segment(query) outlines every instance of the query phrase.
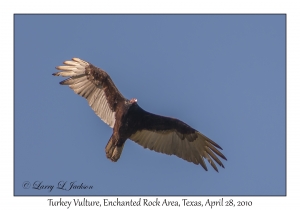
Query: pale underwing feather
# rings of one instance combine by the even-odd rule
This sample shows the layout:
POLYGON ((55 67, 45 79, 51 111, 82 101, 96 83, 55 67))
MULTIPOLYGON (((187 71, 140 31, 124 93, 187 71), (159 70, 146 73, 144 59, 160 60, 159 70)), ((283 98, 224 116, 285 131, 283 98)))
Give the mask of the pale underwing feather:
POLYGON ((84 86, 88 84, 90 84, 90 82, 83 77, 83 80, 79 80, 79 79, 75 81, 77 83, 74 83, 71 85, 68 86, 73 89, 77 94, 78 90, 79 89, 84 86))
POLYGON ((92 106, 97 98, 99 93, 101 90, 102 89, 97 88, 87 99, 90 106, 92 106))
POLYGON ((221 166, 223 167, 223 165, 221 161, 219 159, 211 150, 208 146, 206 146, 206 150, 209 155, 221 166))
POLYGON ((226 159, 222 153, 218 150, 215 147, 207 137, 198 132, 191 134, 185 134, 183 140, 181 139, 182 135, 177 135, 176 131, 158 131, 142 130, 137 132, 130 136, 130 139, 137 143, 145 148, 170 155, 175 155, 183 159, 196 164, 200 164, 206 171, 207 169, 204 159, 205 158, 216 171, 218 171, 214 162, 215 160, 220 166, 224 167, 222 163, 218 158, 216 154, 224 159, 226 159), (195 139, 192 137, 196 137, 196 139, 192 141, 187 140, 190 139, 195 139))
POLYGON ((77 75, 77 76, 64 80, 63 83, 65 85, 71 85, 75 84, 74 85, 83 81, 86 81, 86 76, 84 75, 77 75))
POLYGON ((87 99, 88 102, 91 107, 100 118, 111 127, 113 127, 115 122, 115 113, 110 108, 108 103, 104 92, 101 85, 97 85, 93 82, 88 79, 85 70, 91 64, 78 58, 73 58, 72 61, 65 61, 63 66, 58 66, 57 69, 62 71, 54 74, 55 76, 59 76, 68 77, 68 76, 72 77, 60 83, 64 85, 69 85, 70 88, 74 90, 74 92, 83 97, 87 99))

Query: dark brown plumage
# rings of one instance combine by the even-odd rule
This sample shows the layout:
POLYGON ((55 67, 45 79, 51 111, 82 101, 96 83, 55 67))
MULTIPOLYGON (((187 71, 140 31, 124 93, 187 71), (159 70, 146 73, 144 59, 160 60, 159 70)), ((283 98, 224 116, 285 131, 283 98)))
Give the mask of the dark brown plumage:
POLYGON ((59 83, 63 85, 67 85, 79 95, 87 99, 88 103, 98 116, 113 129, 113 133, 105 148, 107 158, 116 161, 120 158, 126 139, 130 139, 144 147, 154 151, 171 155, 175 155, 187 161, 202 165, 205 170, 207 169, 204 158, 208 161, 215 170, 218 171, 214 161, 224 168, 224 166, 218 156, 227 161, 226 157, 217 149, 222 149, 219 145, 185 123, 177 119, 156 115, 143 110, 137 103, 136 99, 128 100, 120 93, 108 74, 104 71, 83 60, 74 57, 71 61, 65 61, 63 66, 58 66, 57 69, 62 71, 52 74, 56 76, 71 77, 59 83))

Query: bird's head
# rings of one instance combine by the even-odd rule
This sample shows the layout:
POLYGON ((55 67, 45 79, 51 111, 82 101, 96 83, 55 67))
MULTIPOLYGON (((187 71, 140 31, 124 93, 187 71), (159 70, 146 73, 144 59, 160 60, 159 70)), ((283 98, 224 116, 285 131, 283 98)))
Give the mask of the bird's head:
POLYGON ((130 101, 131 104, 137 103, 137 99, 136 98, 132 98, 130 101))

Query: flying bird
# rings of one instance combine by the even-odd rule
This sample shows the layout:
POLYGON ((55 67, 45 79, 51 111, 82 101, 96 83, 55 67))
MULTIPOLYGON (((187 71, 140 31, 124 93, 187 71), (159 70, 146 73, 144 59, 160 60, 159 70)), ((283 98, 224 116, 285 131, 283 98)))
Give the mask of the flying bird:
POLYGON ((114 130, 105 148, 107 158, 115 162, 120 158, 126 140, 129 139, 144 147, 157 152, 176 156, 194 164, 200 164, 207 172, 207 167, 204 158, 209 162, 214 169, 218 172, 215 162, 220 166, 224 168, 223 164, 218 157, 218 156, 227 161, 226 157, 217 149, 223 150, 219 145, 195 129, 178 119, 157 115, 144 110, 138 105, 136 97, 129 100, 124 97, 119 91, 108 74, 103 70, 79 58, 74 58, 70 61, 65 61, 63 65, 55 68, 60 71, 53 74, 55 76, 70 77, 60 82, 61 85, 68 85, 77 94, 87 99, 89 105, 100 118, 114 130))

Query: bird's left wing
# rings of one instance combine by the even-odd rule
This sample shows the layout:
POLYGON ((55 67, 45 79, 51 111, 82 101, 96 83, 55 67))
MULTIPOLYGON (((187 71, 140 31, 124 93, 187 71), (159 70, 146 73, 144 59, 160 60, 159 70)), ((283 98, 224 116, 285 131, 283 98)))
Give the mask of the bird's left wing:
POLYGON ((55 76, 71 77, 59 83, 62 85, 68 85, 74 92, 83 97, 87 99, 88 102, 91 107, 100 118, 111 127, 113 127, 115 122, 115 113, 117 104, 126 100, 117 88, 110 77, 106 72, 101 69, 94 66, 88 62, 85 61, 78 58, 73 58, 72 61, 65 61, 64 64, 66 65, 57 67, 55 68, 61 71, 53 74, 55 76))
POLYGON ((226 158, 218 149, 222 149, 219 145, 210 139, 183 122, 177 119, 156 115, 143 110, 138 113, 139 117, 135 119, 137 129, 129 138, 145 148, 169 155, 174 155, 187 161, 196 164, 200 164, 206 171, 207 169, 204 158, 208 161, 215 170, 218 171, 214 161, 224 168, 223 164, 217 156, 227 160, 226 158))

